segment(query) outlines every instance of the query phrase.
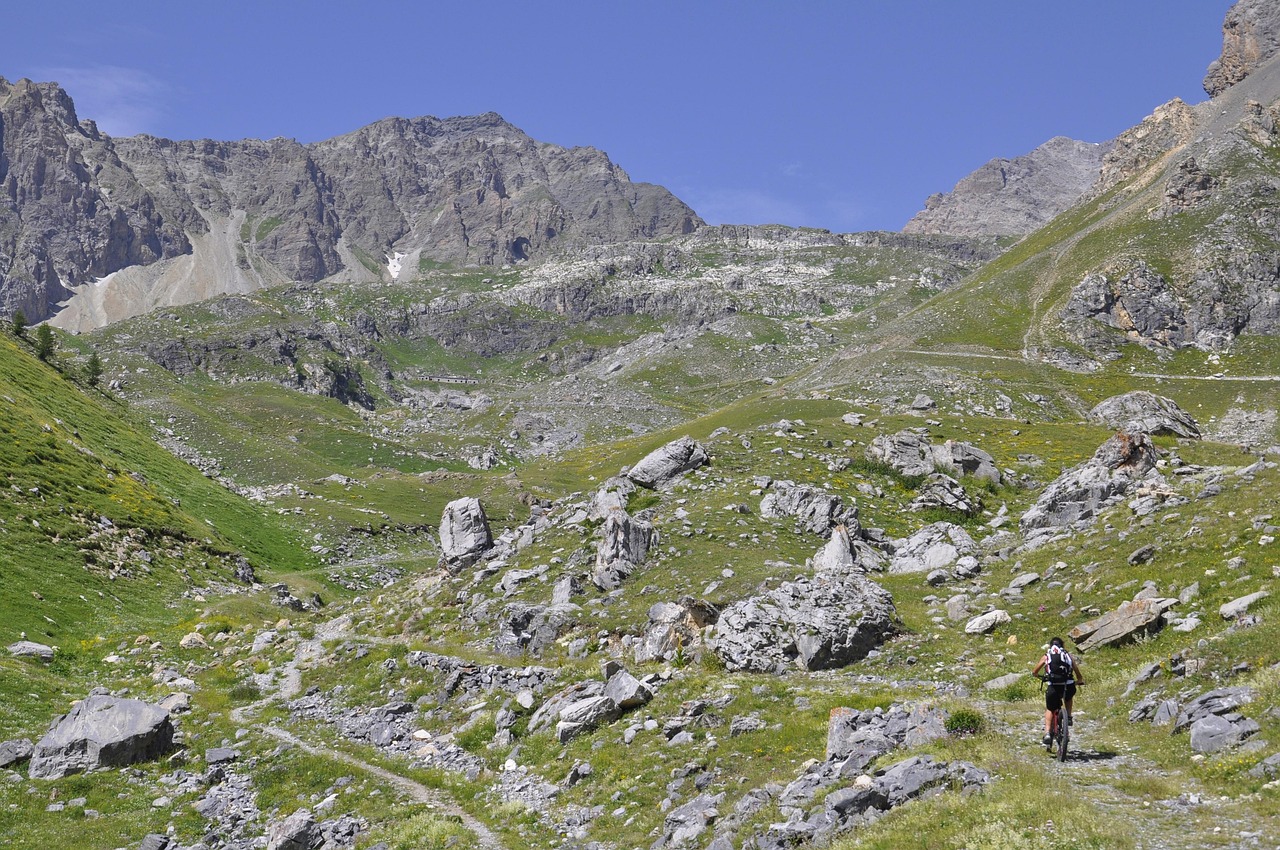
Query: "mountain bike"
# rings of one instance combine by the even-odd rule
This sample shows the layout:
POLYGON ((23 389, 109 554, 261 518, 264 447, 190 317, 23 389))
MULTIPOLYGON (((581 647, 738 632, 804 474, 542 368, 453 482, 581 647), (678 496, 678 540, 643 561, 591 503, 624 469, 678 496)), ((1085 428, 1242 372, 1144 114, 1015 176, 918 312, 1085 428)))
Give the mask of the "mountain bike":
MULTIPOLYGON (((1056 712, 1052 715, 1049 732, 1050 742, 1047 747, 1048 752, 1053 753, 1056 746, 1058 760, 1064 763, 1067 759, 1071 722, 1064 699, 1056 712)), ((1042 675, 1037 677, 1041 681, 1041 693, 1050 684, 1047 676, 1042 675)), ((1076 682, 1077 690, 1083 684, 1076 682)))

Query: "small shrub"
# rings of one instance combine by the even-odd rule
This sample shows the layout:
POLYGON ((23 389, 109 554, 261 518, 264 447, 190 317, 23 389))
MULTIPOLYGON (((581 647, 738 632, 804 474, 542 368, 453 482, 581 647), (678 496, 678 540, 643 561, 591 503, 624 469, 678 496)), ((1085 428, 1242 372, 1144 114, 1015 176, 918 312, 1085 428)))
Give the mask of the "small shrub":
POLYGON ((424 812, 415 815, 397 826, 391 837, 390 846, 396 850, 414 850, 427 847, 469 847, 474 846, 471 840, 473 836, 460 822, 456 817, 429 812, 424 812))
POLYGON ((985 717, 975 709, 963 708, 952 712, 945 722, 946 731, 951 735, 956 737, 976 735, 985 730, 985 717))
POLYGON ((261 696, 261 692, 258 686, 251 680, 239 681, 229 689, 228 694, 229 700, 234 703, 251 703, 257 701, 261 696))

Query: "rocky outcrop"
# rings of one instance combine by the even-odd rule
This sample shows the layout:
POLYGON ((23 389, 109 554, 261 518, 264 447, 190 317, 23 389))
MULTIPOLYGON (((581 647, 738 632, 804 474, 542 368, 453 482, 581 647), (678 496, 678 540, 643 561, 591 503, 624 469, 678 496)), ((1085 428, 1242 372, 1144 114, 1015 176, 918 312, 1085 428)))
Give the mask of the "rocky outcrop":
POLYGON ((1106 399, 1094 407, 1089 414, 1091 419, 1115 429, 1156 435, 1165 434, 1196 439, 1200 438, 1201 432, 1194 418, 1172 400, 1147 391, 1134 391, 1106 399))
POLYGON ((731 671, 778 672, 797 667, 807 670, 837 669, 861 659, 897 631, 897 618, 890 593, 866 576, 859 564, 840 563, 833 567, 818 570, 812 578, 800 577, 767 592, 727 606, 722 611, 708 645, 731 671))
POLYGON ((1121 501, 1156 465, 1157 451, 1145 433, 1119 432, 1103 444, 1091 459, 1065 472, 1046 487, 1036 502, 1021 518, 1020 527, 1029 539, 1047 536, 1062 530, 1087 525, 1102 510, 1121 501))
POLYGON ((1188 344, 1193 337, 1184 310, 1172 289, 1163 277, 1144 263, 1139 263, 1134 269, 1115 278, 1099 273, 1087 275, 1073 290, 1062 314, 1066 321, 1095 321, 1121 331, 1132 340, 1152 346, 1179 348, 1188 344))
POLYGON ((1223 25, 1223 48, 1220 57, 1210 64, 1204 80, 1204 89, 1211 97, 1215 97, 1242 80, 1280 50, 1280 7, 1269 0, 1238 0, 1227 13, 1223 25))
POLYGON ((494 544, 487 517, 479 500, 473 497, 464 497, 447 504, 442 515, 440 527, 440 543, 444 562, 452 568, 459 568, 476 562, 494 544))
POLYGON ((932 473, 923 482, 917 494, 908 507, 913 511, 940 509, 952 511, 968 516, 975 516, 980 509, 980 502, 969 495, 958 481, 941 473, 932 473))
POLYGON ((942 233, 966 236, 1021 235, 1037 229, 1071 206, 1085 194, 1098 178, 1101 163, 1110 145, 1081 142, 1060 136, 1049 140, 1029 153, 1012 159, 1000 158, 993 159, 960 181, 950 193, 932 195, 925 201, 925 209, 914 216, 903 228, 904 233, 942 233))
POLYGON ((885 464, 906 476, 923 476, 939 470, 955 475, 966 475, 996 483, 1000 482, 1001 474, 990 454, 968 443, 950 440, 942 444, 932 444, 925 429, 909 429, 892 434, 878 435, 870 443, 864 453, 868 459, 885 464))
POLYGON ((772 482, 770 491, 762 499, 759 509, 761 517, 776 519, 794 518, 800 530, 826 537, 830 536, 834 527, 843 526, 854 536, 861 532, 856 505, 845 507, 842 497, 827 493, 817 488, 798 484, 788 480, 772 482))
POLYGON ((966 556, 974 556, 979 549, 970 535, 960 526, 945 522, 937 522, 924 527, 907 538, 895 542, 889 568, 890 573, 906 573, 927 572, 950 567, 966 556))
POLYGON ((106 767, 120 767, 157 758, 173 749, 175 729, 166 710, 135 699, 125 699, 104 695, 92 695, 81 701, 67 714, 57 720, 50 731, 37 743, 30 762, 29 776, 40 779, 57 779, 68 775, 106 767))
POLYGON ((0 199, 0 312, 5 317, 20 308, 31 322, 49 317, 72 292, 70 287, 91 283, 131 265, 145 265, 190 251, 183 222, 161 211, 156 199, 120 161, 110 139, 99 132, 93 121, 81 121, 69 96, 55 83, 9 82, 0 77, 0 199))
POLYGON ((1280 252, 1255 252, 1216 256, 1211 263, 1194 272, 1194 278, 1176 291, 1164 277, 1141 261, 1127 271, 1111 275, 1100 273, 1089 274, 1074 288, 1062 313, 1065 327, 1085 346, 1106 351, 1114 347, 1115 338, 1099 331, 1102 325, 1121 331, 1124 339, 1153 348, 1179 349, 1191 346, 1210 351, 1226 351, 1241 334, 1275 335, 1280 332, 1280 303, 1273 294, 1280 280, 1280 252))
POLYGON ((617 588, 646 559, 649 549, 658 543, 658 535, 652 524, 646 520, 632 516, 622 510, 612 510, 606 518, 602 527, 594 566, 591 575, 592 582, 603 591, 617 588))
POLYGON ((633 644, 635 662, 640 663, 656 660, 670 661, 683 654, 692 652, 701 646, 703 630, 718 621, 720 613, 716 607, 705 601, 686 596, 675 602, 657 602, 648 610, 648 622, 638 640, 633 644))
POLYGON ((1196 121, 1194 110, 1179 98, 1175 99, 1157 108, 1138 125, 1122 133, 1113 141, 1102 162, 1100 176, 1089 195, 1100 194, 1162 162, 1167 154, 1192 140, 1195 133, 1196 121))
POLYGON ((653 489, 669 482, 683 474, 709 463, 710 457, 701 445, 690 437, 683 436, 652 452, 625 473, 626 477, 635 483, 646 488, 653 489))

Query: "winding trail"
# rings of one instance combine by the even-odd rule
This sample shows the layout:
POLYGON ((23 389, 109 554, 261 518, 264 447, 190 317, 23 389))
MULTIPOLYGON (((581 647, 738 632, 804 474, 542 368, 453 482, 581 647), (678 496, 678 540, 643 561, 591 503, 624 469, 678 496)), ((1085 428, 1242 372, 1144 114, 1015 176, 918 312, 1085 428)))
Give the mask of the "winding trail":
POLYGON ((279 670, 277 689, 255 702, 232 710, 229 715, 235 723, 253 727, 264 734, 314 755, 337 760, 388 783, 412 799, 446 815, 455 817, 476 836, 479 846, 485 850, 505 850, 504 845, 488 827, 439 791, 355 756, 330 747, 315 745, 278 726, 253 724, 249 718, 261 708, 273 702, 283 702, 295 696, 301 689, 302 668, 316 662, 323 654, 323 641, 337 639, 349 633, 351 622, 349 614, 319 625, 313 639, 298 642, 294 656, 279 670))

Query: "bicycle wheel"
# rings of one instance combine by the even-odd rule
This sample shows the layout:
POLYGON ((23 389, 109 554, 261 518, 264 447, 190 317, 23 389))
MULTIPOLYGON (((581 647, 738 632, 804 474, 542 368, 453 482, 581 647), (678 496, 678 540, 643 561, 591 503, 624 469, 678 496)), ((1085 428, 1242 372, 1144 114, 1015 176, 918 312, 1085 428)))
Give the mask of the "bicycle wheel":
POLYGON ((1064 762, 1067 760, 1067 756, 1070 733, 1070 720, 1064 705, 1059 711, 1057 716, 1058 736, 1058 760, 1064 762))

